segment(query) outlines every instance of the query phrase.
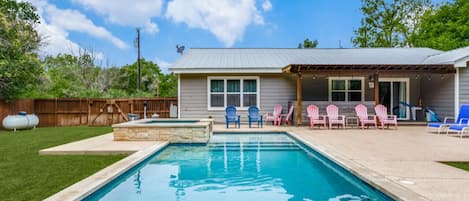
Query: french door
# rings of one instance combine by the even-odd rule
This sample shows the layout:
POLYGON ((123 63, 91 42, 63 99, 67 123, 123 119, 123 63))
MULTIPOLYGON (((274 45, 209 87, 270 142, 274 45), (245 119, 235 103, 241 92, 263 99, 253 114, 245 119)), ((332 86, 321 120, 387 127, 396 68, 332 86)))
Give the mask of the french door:
POLYGON ((399 120, 408 120, 410 117, 410 108, 406 107, 406 103, 409 104, 409 78, 379 78, 379 100, 380 104, 385 105, 387 108, 389 114, 396 115, 399 120))

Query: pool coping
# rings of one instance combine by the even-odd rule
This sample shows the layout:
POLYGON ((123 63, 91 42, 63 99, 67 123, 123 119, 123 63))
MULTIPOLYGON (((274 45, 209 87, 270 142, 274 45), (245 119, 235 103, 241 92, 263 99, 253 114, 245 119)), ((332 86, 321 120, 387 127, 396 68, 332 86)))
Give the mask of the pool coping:
POLYGON ((289 131, 283 131, 295 139, 298 140, 340 166, 378 190, 382 192, 397 201, 428 201, 431 200, 417 193, 406 187, 399 184, 392 180, 387 178, 383 175, 382 175, 351 160, 337 153, 333 153, 329 152, 327 148, 319 144, 310 142, 297 134, 293 132, 289 131))
POLYGON ((167 146, 170 142, 163 142, 151 146, 144 149, 136 152, 113 164, 101 170, 86 178, 79 181, 51 196, 43 200, 46 201, 78 201, 82 200, 94 192, 110 182, 130 169, 140 163, 153 154, 157 152, 167 146))
POLYGON ((173 121, 181 120, 188 121, 197 121, 193 123, 179 123, 175 124, 169 123, 163 123, 157 124, 147 123, 145 122, 152 121, 157 121, 160 119, 139 119, 141 120, 130 121, 122 123, 112 125, 113 128, 161 128, 174 127, 183 128, 190 127, 188 128, 195 127, 206 127, 210 125, 214 120, 212 119, 176 119, 170 121, 173 121))

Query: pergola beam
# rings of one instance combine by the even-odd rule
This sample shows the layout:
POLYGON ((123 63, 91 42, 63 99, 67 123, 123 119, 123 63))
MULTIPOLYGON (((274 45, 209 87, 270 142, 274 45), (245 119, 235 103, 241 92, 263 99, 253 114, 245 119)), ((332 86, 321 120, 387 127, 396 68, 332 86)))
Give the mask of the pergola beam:
POLYGON ((282 69, 283 72, 288 73, 298 73, 300 68, 303 74, 313 73, 314 74, 346 74, 350 75, 377 74, 375 73, 382 74, 454 74, 456 70, 453 64, 429 64, 415 65, 411 64, 393 65, 372 65, 368 64, 360 65, 340 64, 342 65, 307 64, 290 64, 282 69))

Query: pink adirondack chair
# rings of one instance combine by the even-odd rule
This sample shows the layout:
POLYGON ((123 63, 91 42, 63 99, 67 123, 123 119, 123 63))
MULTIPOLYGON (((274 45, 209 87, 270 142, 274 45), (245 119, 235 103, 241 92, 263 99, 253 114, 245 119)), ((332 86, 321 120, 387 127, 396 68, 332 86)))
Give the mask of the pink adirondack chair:
POLYGON ((377 119, 376 115, 368 115, 367 108, 366 106, 362 104, 358 104, 355 108, 356 114, 358 118, 359 124, 363 130, 366 124, 367 128, 370 124, 377 128, 377 119))
POLYGON ((386 124, 389 128, 389 125, 394 125, 397 130, 397 116, 395 115, 388 115, 386 106, 379 104, 375 106, 375 111, 379 121, 381 125, 382 130, 386 124))
POLYGON ((285 114, 280 115, 280 120, 279 125, 284 122, 285 123, 289 126, 293 125, 292 124, 292 115, 294 110, 294 106, 292 105, 291 104, 288 114, 285 115, 285 114))
POLYGON ((327 113, 327 117, 329 122, 329 128, 332 128, 333 125, 342 126, 342 128, 345 128, 345 116, 343 115, 339 115, 339 109, 336 105, 330 104, 332 105, 328 105, 326 109, 327 113))
POLYGON ((278 104, 274 106, 274 111, 272 113, 268 112, 266 114, 264 120, 265 118, 265 122, 272 122, 274 126, 275 125, 280 125, 281 117, 282 105, 280 104, 278 104))
POLYGON ((315 105, 309 105, 307 108, 307 113, 310 120, 310 128, 314 128, 315 125, 317 125, 320 127, 322 124, 325 128, 327 127, 326 122, 326 116, 324 115, 319 115, 319 108, 315 105))

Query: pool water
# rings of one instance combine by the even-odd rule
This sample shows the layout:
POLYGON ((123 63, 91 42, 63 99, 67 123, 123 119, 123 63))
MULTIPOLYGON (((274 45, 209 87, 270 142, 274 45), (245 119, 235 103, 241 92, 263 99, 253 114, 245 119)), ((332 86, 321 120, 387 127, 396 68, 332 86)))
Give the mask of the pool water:
POLYGON ((297 201, 320 201, 324 200, 337 201, 382 200, 393 200, 331 161, 285 134, 278 133, 270 134, 215 134, 207 145, 170 145, 119 177, 84 200, 147 200, 170 201, 280 201, 284 200, 297 201))

